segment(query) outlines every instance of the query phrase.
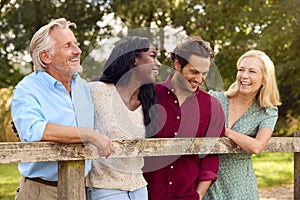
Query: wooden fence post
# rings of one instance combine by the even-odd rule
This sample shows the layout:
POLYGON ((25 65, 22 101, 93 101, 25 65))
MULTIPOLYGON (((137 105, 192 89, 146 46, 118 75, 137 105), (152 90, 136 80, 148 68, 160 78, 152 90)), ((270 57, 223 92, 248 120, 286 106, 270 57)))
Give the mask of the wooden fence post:
MULTIPOLYGON (((300 152, 294 152, 294 198, 295 200, 299 200, 300 198, 300 152)), ((300 137, 300 131, 296 131, 294 134, 294 137, 300 137)))
POLYGON ((85 200, 85 181, 84 177, 85 165, 85 161, 83 160, 77 160, 73 161, 59 161, 58 164, 58 200, 85 200))

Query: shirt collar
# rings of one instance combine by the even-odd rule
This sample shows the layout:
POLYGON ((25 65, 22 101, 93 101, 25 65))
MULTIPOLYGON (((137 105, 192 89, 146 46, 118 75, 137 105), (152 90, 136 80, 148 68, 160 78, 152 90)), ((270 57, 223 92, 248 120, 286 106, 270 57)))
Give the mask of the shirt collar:
MULTIPOLYGON (((35 72, 37 76, 39 76, 41 81, 46 82, 46 84, 50 86, 53 90, 57 84, 63 85, 62 84, 62 83, 46 72, 44 71, 37 71, 35 72)), ((78 72, 77 74, 76 72, 72 77, 71 82, 76 81, 79 76, 78 72)))
MULTIPOLYGON (((164 82, 161 83, 161 85, 166 86, 164 87, 169 88, 167 89, 175 94, 175 89, 172 87, 171 80, 174 74, 174 73, 170 74, 169 74, 164 82)), ((199 87, 198 88, 191 96, 195 96, 194 95, 198 96, 200 94, 201 90, 199 87)))

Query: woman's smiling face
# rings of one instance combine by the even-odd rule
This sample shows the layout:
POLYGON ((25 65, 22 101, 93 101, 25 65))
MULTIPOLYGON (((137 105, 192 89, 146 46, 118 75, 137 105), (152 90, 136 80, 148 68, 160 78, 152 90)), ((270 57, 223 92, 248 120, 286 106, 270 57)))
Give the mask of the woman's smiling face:
POLYGON ((246 58, 242 59, 238 67, 237 65, 238 70, 236 78, 239 88, 239 93, 246 94, 254 94, 256 95, 263 84, 263 75, 262 68, 263 70, 263 65, 262 61, 258 58, 254 57, 244 57, 246 58))
POLYGON ((142 82, 151 83, 155 83, 158 72, 161 65, 157 57, 157 52, 155 47, 151 45, 148 51, 146 52, 140 52, 139 54, 135 59, 135 69, 138 74, 138 75, 142 80, 142 82))

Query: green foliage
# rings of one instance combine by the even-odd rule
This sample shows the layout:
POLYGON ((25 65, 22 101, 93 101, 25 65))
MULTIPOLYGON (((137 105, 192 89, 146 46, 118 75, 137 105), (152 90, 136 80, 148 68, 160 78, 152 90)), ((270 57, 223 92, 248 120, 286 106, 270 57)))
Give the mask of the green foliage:
POLYGON ((144 27, 149 27, 153 26, 152 23, 155 24, 155 27, 164 27, 169 24, 171 16, 170 15, 170 8, 173 7, 174 0, 162 0, 158 1, 154 0, 144 2, 137 0, 115 0, 111 2, 111 6, 113 11, 116 15, 118 17, 131 29, 139 28, 144 27))
POLYGON ((291 116, 289 113, 286 117, 279 118, 276 125, 278 127, 277 129, 278 131, 274 133, 274 136, 282 136, 293 137, 295 132, 300 130, 300 119, 299 115, 298 117, 291 116))
MULTIPOLYGON (((0 19, 0 67, 0 88, 6 88, 10 86, 15 86, 24 74, 19 73, 21 69, 27 68, 26 74, 32 67, 30 63, 24 64, 24 55, 28 54, 28 46, 33 35, 39 28, 53 19, 63 17, 77 24, 77 28, 74 32, 78 39, 78 41, 82 50, 82 59, 97 45, 101 37, 112 34, 109 32, 113 29, 109 25, 100 23, 103 19, 104 14, 109 13, 109 8, 106 1, 90 1, 60 0, 56 1, 46 0, 20 0, 18 1, 1 1, 0 6, 1 12, 0 19)), ((11 132, 10 123, 10 111, 3 104, 0 104, 0 110, 2 114, 0 118, 0 127, 5 133, 0 136, 0 141, 6 141, 17 140, 11 132)), ((1 98, 2 102, 6 101, 8 99, 1 93, 1 98)))
POLYGON ((7 59, 7 57, 5 57, 2 55, 0 55, 0 88, 5 88, 16 84, 21 80, 22 76, 19 70, 19 69, 14 68, 12 64, 7 59))
MULTIPOLYGON (((299 26, 300 2, 296 0, 277 1, 273 0, 173 0, 152 0, 147 2, 139 0, 103 0, 99 1, 91 0, 59 0, 55 1, 49 0, 22 0, 16 1, 2 0, 0 4, 1 13, 0 18, 0 66, 0 79, 1 87, 14 86, 21 77, 20 70, 25 67, 30 68, 30 64, 24 65, 23 56, 28 53, 27 49, 33 33, 40 27, 52 19, 60 17, 64 17, 76 23, 78 27, 75 32, 83 52, 82 61, 84 61, 88 54, 99 45, 99 41, 105 38, 110 38, 115 28, 126 28, 130 30, 138 28, 163 28, 167 26, 180 29, 188 35, 199 35, 204 39, 210 42, 216 53, 215 64, 215 71, 220 72, 225 89, 234 81, 236 69, 235 65, 238 57, 246 51, 255 48, 265 51, 274 61, 278 83, 283 104, 279 109, 281 121, 276 127, 276 131, 279 132, 286 128, 285 120, 289 114, 294 117, 300 116, 300 86, 300 79, 298 75, 300 59, 298 52, 300 45, 300 30, 299 26), (118 26, 109 24, 109 17, 112 13, 115 19, 120 21, 118 26)), ((88 74, 100 74, 98 63, 90 60, 89 67, 84 69, 88 74)), ((170 65, 167 52, 162 48, 160 61, 164 64, 170 65)), ((159 47, 165 46, 163 37, 159 37, 159 47)), ((212 82, 210 86, 217 90, 223 89, 212 82)), ((159 32, 155 37, 165 33, 159 32)))
POLYGON ((89 52, 95 47, 100 40, 100 38, 111 34, 111 26, 101 23, 105 14, 110 12, 106 1, 84 1, 70 0, 66 1, 62 0, 55 1, 47 0, 39 1, 41 0, 22 0, 18 1, 9 1, 2 9, 6 6, 5 12, 2 16, 3 21, 0 23, 1 31, 1 37, 5 37, 2 48, 0 47, 6 57, 12 60, 18 59, 21 60, 23 55, 28 54, 28 46, 33 35, 39 28, 55 18, 63 17, 77 24, 77 28, 74 32, 77 37, 79 43, 82 50, 82 58, 86 57, 89 52))
MULTIPOLYGON (((129 28, 135 28, 139 26, 151 25, 151 21, 157 26, 170 25, 174 27, 183 27, 183 30, 189 35, 199 35, 204 39, 210 42, 216 53, 215 64, 222 77, 225 89, 235 80, 236 68, 236 62, 240 55, 250 49, 259 49, 266 52, 274 62, 276 69, 276 73, 281 97, 283 104, 279 109, 280 118, 286 119, 286 115, 298 116, 300 113, 300 88, 298 87, 300 79, 298 75, 300 58, 298 55, 298 51, 300 43, 299 17, 300 13, 300 2, 296 0, 280 1, 259 0, 261 1, 245 0, 176 0, 172 1, 162 0, 153 0, 146 4, 138 4, 140 1, 135 0, 121 5, 121 1, 114 1, 113 11, 118 15, 129 28), (159 17, 163 17, 162 21, 159 17)), ((279 123, 276 127, 275 132, 286 132, 287 126, 283 123, 279 123)), ((220 90, 218 85, 211 84, 212 89, 220 90)))
MULTIPOLYGON (((2 15, 0 15, 0 24, 1 28, 0 35, 1 38, 0 43, 0 88, 5 88, 9 86, 15 85, 21 78, 22 76, 20 73, 19 69, 18 69, 14 66, 13 62, 8 59, 8 55, 6 51, 3 50, 5 49, 9 49, 7 45, 6 44, 6 37, 5 39, 3 38, 4 36, 3 34, 5 29, 3 26, 5 21, 5 17, 2 15)), ((1 10, 4 6, 4 5, 8 3, 8 1, 1 1, 0 4, 0 8, 1 10)))

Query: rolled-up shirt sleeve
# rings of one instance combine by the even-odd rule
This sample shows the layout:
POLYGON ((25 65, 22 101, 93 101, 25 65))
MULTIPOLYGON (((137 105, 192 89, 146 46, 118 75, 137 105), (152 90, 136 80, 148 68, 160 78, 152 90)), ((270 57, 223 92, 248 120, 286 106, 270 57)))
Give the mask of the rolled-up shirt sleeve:
POLYGON ((26 142, 34 142, 41 141, 47 122, 41 111, 41 105, 39 105, 35 97, 27 93, 25 88, 21 87, 14 88, 14 91, 12 101, 12 117, 21 140, 21 141, 26 142))
MULTIPOLYGON (((211 118, 209 126, 206 132, 205 138, 206 137, 223 137, 225 133, 225 117, 224 112, 221 105, 217 99, 213 97, 211 97, 211 118)), ((200 162, 200 172, 198 180, 198 182, 204 181, 211 180, 215 181, 217 179, 217 175, 219 167, 219 156, 214 154, 210 154, 206 155, 201 155, 198 157, 202 158, 200 162)), ((210 146, 212 147, 215 145, 213 144, 210 146)))

